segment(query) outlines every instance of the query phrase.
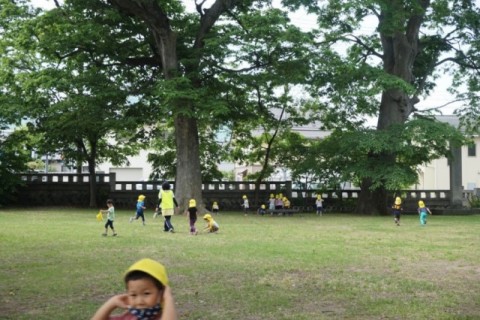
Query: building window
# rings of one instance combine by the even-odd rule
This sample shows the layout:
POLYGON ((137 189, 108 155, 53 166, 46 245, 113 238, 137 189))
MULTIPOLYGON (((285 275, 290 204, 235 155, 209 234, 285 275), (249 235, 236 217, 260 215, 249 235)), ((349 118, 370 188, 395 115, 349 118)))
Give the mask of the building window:
POLYGON ((474 143, 468 145, 468 156, 471 157, 476 157, 476 144, 474 143))

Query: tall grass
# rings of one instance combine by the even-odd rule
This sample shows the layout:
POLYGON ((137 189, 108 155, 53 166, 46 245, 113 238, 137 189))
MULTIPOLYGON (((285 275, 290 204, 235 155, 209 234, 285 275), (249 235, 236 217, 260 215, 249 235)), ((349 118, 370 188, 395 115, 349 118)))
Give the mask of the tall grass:
MULTIPOLYGON (((25 209, 0 211, 0 319, 89 319, 98 307, 112 295, 123 291, 122 274, 129 265, 140 258, 149 257, 160 261, 167 267, 180 319, 476 319, 480 319, 480 216, 430 216, 426 227, 421 227, 416 216, 404 216, 400 227, 395 226, 391 217, 365 217, 331 214, 322 217, 306 214, 290 217, 248 216, 238 213, 221 214, 215 217, 221 228, 219 234, 189 235, 187 218, 183 216, 173 217, 176 234, 162 232, 162 218, 152 219, 151 212, 147 212, 147 224, 144 228, 139 222, 128 223, 128 218, 134 211, 117 211, 116 228, 119 236, 102 237, 103 224, 95 220, 96 210, 25 209)), ((200 218, 196 227, 204 227, 200 218)))

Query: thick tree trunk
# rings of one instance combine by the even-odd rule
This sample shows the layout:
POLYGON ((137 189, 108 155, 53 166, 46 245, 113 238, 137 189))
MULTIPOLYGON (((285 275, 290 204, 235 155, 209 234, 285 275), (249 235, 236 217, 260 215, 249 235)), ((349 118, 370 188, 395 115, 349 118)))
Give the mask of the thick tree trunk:
POLYGON ((95 164, 95 160, 90 160, 88 161, 89 171, 89 199, 90 197, 89 206, 91 208, 96 208, 97 206, 97 192, 96 175, 95 164))
MULTIPOLYGON (((426 8, 430 5, 430 0, 419 0, 417 4, 422 7, 424 11, 416 9, 409 17, 402 18, 401 12, 407 13, 404 2, 399 0, 392 0, 389 5, 383 9, 379 17, 379 28, 383 51, 383 67, 385 72, 410 84, 414 84, 413 65, 418 53, 418 39, 420 27, 423 21, 426 8)), ((404 124, 414 109, 414 105, 419 101, 416 96, 411 97, 404 89, 398 88, 384 90, 382 95, 377 126, 377 130, 385 130, 396 124, 404 124)), ((367 214, 387 213, 387 205, 388 193, 384 187, 373 190, 369 188, 371 184, 368 178, 361 182, 361 194, 357 203, 357 212, 367 214)), ((393 166, 396 156, 391 154, 384 154, 385 161, 390 161, 393 166)))
MULTIPOLYGON (((177 162, 175 188, 175 194, 181 210, 185 209, 190 198, 196 198, 198 208, 201 213, 205 211, 202 201, 202 183, 200 166, 199 147, 197 120, 184 115, 192 113, 193 105, 180 99, 171 101, 174 116, 174 120, 177 154, 177 162)), ((121 11, 140 18, 150 29, 155 41, 155 51, 160 58, 165 80, 171 80, 178 76, 177 38, 176 33, 170 28, 170 20, 157 1, 125 0, 107 0, 121 11)), ((202 49, 204 45, 204 39, 206 35, 221 15, 236 5, 237 0, 216 0, 207 11, 202 9, 203 3, 197 5, 197 9, 201 15, 201 19, 194 45, 195 50, 202 49)), ((190 71, 197 72, 199 59, 190 71)))
POLYGON ((188 208, 188 203, 189 199, 195 199, 197 203, 197 207, 202 214, 205 211, 202 199, 202 185, 199 150, 199 139, 196 119, 190 118, 183 116, 176 116, 175 123, 177 160, 175 194, 179 203, 180 208, 182 211, 188 208))

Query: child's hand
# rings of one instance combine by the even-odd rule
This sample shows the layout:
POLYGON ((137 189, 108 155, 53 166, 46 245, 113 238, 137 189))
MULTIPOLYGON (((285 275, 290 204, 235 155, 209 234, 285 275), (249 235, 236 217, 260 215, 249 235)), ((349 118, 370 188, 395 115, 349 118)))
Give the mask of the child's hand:
POLYGON ((110 298, 107 303, 116 308, 127 309, 128 307, 128 294, 118 294, 120 295, 116 295, 110 298))

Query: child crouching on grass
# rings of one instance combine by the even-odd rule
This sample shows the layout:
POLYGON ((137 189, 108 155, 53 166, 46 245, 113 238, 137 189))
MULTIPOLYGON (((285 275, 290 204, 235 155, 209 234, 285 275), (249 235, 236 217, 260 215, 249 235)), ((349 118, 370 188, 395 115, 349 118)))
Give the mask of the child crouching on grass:
POLYGON ((219 227, 218 223, 214 220, 210 214, 205 214, 203 218, 207 223, 207 226, 202 230, 207 231, 210 233, 214 233, 218 232, 219 228, 219 227))
POLYGON ((113 296, 99 308, 91 320, 168 320, 176 320, 177 316, 173 297, 169 286, 165 267, 161 264, 151 259, 142 259, 131 266, 127 271, 124 277, 126 288, 126 293, 113 296), (127 310, 121 315, 111 315, 118 308, 127 310))

